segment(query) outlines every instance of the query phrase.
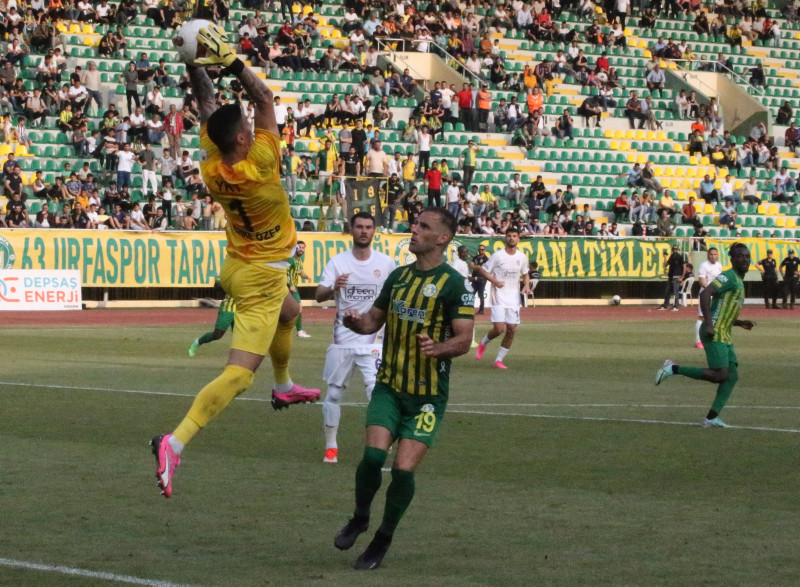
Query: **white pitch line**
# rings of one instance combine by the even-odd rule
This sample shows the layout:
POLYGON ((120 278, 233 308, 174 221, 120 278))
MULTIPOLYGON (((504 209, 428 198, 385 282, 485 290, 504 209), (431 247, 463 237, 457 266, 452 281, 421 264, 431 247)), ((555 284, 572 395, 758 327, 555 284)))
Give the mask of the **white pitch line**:
MULTIPOLYGON (((456 413, 476 415, 489 415, 522 417, 542 419, 554 419, 587 421, 620 422, 670 425, 689 426, 699 426, 698 422, 669 421, 645 419, 615 418, 606 417, 578 416, 569 416, 542 414, 532 414, 501 412, 494 412, 471 410, 448 410, 447 413, 456 413)), ((734 429, 764 431, 794 433, 800 433, 800 429, 788 429, 764 427, 738 426, 730 425, 729 428, 734 429)))
POLYGON ((4 558, 0 558, 0 566, 55 573, 117 582, 138 585, 142 585, 154 587, 181 587, 181 585, 166 581, 147 579, 131 576, 90 570, 58 565, 50 565, 18 560, 4 558))
MULTIPOLYGON (((586 421, 602 421, 693 426, 698 424, 692 422, 667 421, 646 419, 618 418, 587 416, 574 416, 485 411, 475 410, 458 410, 448 409, 448 413, 459 413, 463 414, 505 416, 586 421)), ((194 397, 194 394, 188 394, 139 390, 131 390, 110 388, 71 386, 0 381, 0 386, 4 385, 22 387, 88 391, 115 392, 121 393, 183 397, 194 397)), ((643 407, 658 408, 702 408, 706 406, 670 405, 602 404, 449 404, 450 408, 475 405, 501 407, 612 407, 637 408, 643 407)), ((779 428, 731 425, 730 428, 747 430, 800 433, 800 430, 779 428)), ((727 408, 752 409, 800 409, 796 406, 726 406, 727 408)), ((240 397, 234 399, 243 401, 268 402, 272 400, 264 398, 240 397)), ((366 403, 360 402, 350 403, 344 402, 340 405, 352 407, 366 407, 366 403)))
MULTIPOLYGON (((690 409, 703 408, 707 407, 707 404, 700 405, 678 404, 626 404, 604 403, 580 403, 572 404, 550 403, 448 403, 448 407, 464 407, 475 406, 498 407, 571 407, 610 408, 646 408, 661 409, 684 408, 690 409)), ((776 410, 799 410, 800 406, 758 406, 736 405, 728 405, 725 409, 753 409, 776 410)))

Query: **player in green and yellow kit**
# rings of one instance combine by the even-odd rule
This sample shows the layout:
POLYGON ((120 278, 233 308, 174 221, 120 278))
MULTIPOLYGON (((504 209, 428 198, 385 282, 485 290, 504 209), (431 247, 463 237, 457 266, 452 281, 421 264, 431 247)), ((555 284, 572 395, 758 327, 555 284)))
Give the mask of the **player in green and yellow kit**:
POLYGON ((309 281, 310 277, 303 271, 304 262, 305 244, 303 241, 298 241, 295 250, 295 254, 290 257, 288 261, 289 266, 287 270, 287 280, 290 293, 298 303, 301 312, 297 315, 296 324, 297 336, 304 338, 310 338, 310 335, 306 333, 302 327, 302 303, 298 288, 300 277, 305 281, 309 281))
POLYGON ((347 311, 342 324, 360 334, 371 334, 386 326, 383 345, 383 358, 368 408, 366 422, 366 445, 363 458, 356 471, 355 510, 353 517, 336 536, 333 544, 342 551, 351 548, 359 535, 368 529, 371 504, 381 484, 383 467, 389 447, 395 439, 399 439, 391 473, 382 522, 371 543, 354 564, 357 569, 374 569, 379 566, 390 545, 394 531, 414 495, 414 471, 431 446, 445 411, 448 396, 451 359, 466 353, 470 348, 474 315, 474 294, 466 289, 464 277, 443 260, 443 253, 455 234, 456 218, 442 208, 429 208, 422 212, 411 230, 410 251, 416 255, 416 262, 391 272, 369 312, 361 314, 356 310, 347 311))
POLYGON ((737 319, 745 298, 743 279, 749 269, 751 257, 748 249, 743 243, 735 243, 728 249, 732 268, 722 273, 708 286, 701 292, 699 300, 705 324, 701 332, 701 338, 707 358, 708 368, 679 366, 672 361, 666 361, 656 375, 655 384, 659 385, 663 379, 675 374, 718 384, 715 400, 705 419, 700 423, 704 427, 729 427, 720 419, 719 414, 726 404, 738 379, 738 361, 732 342, 732 326, 738 326, 750 331, 755 325, 753 321, 737 319))
POLYGON ((219 307, 216 323, 212 332, 208 332, 193 341, 188 351, 189 357, 194 357, 200 346, 222 338, 228 329, 233 327, 235 316, 235 304, 230 296, 226 295, 219 307))

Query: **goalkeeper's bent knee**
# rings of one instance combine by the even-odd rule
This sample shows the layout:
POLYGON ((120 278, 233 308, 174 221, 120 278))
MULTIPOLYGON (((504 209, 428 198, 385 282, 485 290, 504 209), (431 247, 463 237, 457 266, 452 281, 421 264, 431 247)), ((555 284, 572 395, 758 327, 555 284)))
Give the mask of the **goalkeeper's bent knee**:
POLYGON ((233 399, 248 389, 252 384, 255 374, 250 370, 240 366, 228 365, 220 376, 205 386, 197 396, 189 412, 188 416, 202 428, 217 414, 226 408, 233 399))

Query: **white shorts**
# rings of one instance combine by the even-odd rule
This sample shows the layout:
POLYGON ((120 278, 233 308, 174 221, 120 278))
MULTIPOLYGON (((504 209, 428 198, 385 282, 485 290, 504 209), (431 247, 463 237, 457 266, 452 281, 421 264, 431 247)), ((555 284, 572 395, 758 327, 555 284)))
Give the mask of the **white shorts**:
POLYGON ((361 372, 366 388, 375 384, 377 371, 381 361, 381 346, 377 345, 358 347, 349 347, 332 345, 327 349, 323 378, 327 384, 343 389, 347 387, 350 381, 354 367, 357 366, 361 372))
POLYGON ((491 323, 520 324, 520 311, 519 307, 514 308, 502 306, 491 306, 491 323))

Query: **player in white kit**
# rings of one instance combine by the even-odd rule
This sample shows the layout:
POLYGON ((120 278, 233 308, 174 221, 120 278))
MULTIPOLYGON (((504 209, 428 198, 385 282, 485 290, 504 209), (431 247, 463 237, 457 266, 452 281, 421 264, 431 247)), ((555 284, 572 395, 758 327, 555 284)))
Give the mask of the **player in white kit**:
POLYGON ((341 253, 332 258, 325 267, 316 292, 316 301, 320 303, 331 299, 335 299, 337 309, 333 332, 333 341, 327 351, 323 377, 328 386, 323 405, 323 413, 326 448, 323 463, 338 463, 337 433, 341 414, 340 402, 351 377, 354 366, 359 366, 364 382, 368 401, 371 396, 381 358, 381 344, 375 342, 378 334, 360 335, 343 326, 342 321, 346 311, 355 310, 364 313, 369 311, 382 288, 384 281, 397 266, 388 255, 370 249, 376 229, 374 217, 367 212, 359 212, 352 217, 350 227, 353 244, 352 249, 341 253))
MULTIPOLYGON (((707 260, 702 263, 698 269, 697 276, 700 283, 700 292, 712 282, 723 270, 722 264, 718 260, 719 256, 717 248, 712 247, 707 250, 707 260)), ((700 329, 704 323, 701 305, 698 303, 698 317, 695 327, 695 335, 696 337, 695 348, 703 348, 703 344, 700 339, 700 329)))
POLYGON ((520 322, 520 279, 524 278, 522 293, 531 295, 528 257, 516 248, 520 239, 519 231, 512 227, 505 232, 505 248, 496 251, 484 265, 478 269, 492 286, 490 297, 492 305, 491 312, 492 329, 481 340, 476 351, 476 360, 482 359, 486 346, 492 340, 503 334, 503 339, 493 366, 500 369, 507 369, 503 361, 512 344, 517 326, 520 322))

